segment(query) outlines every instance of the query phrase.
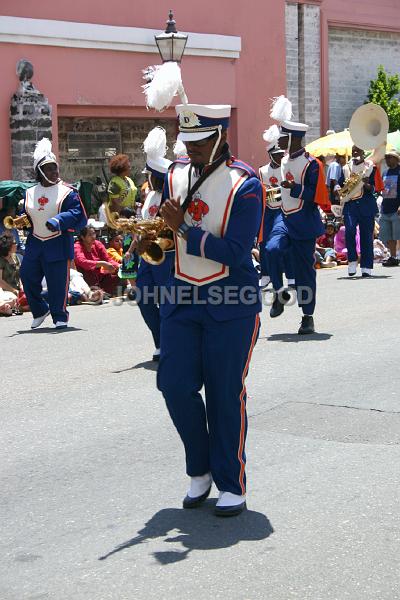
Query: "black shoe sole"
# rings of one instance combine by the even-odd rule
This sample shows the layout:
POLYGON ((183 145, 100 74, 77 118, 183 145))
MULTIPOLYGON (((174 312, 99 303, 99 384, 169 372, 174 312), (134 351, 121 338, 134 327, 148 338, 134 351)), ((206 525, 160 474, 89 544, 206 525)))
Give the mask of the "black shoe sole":
POLYGON ((243 512, 246 508, 246 502, 243 503, 239 505, 230 507, 222 508, 216 506, 214 510, 215 517, 216 516, 225 518, 230 517, 237 516, 243 512))
POLYGON ((211 489, 211 484, 210 486, 206 492, 202 495, 195 498, 191 498, 190 496, 186 496, 183 501, 183 508, 186 509, 190 509, 195 508, 202 504, 208 497, 210 493, 211 489))

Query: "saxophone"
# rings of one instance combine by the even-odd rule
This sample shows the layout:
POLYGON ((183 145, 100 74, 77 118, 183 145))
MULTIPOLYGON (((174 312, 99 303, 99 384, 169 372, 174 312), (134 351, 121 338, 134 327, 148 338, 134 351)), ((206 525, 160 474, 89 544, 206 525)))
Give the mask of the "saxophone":
MULTIPOLYGON (((350 200, 354 192, 359 186, 363 184, 363 179, 364 179, 369 168, 369 165, 366 165, 364 169, 360 173, 350 172, 349 176, 345 179, 344 183, 339 192, 340 204, 331 206, 331 210, 334 216, 338 218, 342 216, 343 212, 344 204, 350 200)), ((349 163, 345 166, 349 167, 349 163)))
POLYGON ((106 202, 105 210, 107 225, 112 229, 126 233, 134 233, 138 235, 140 240, 148 242, 144 251, 138 253, 143 257, 145 261, 152 265, 159 265, 163 263, 165 259, 165 252, 174 249, 173 231, 166 225, 166 222, 160 216, 153 219, 141 220, 134 217, 125 218, 119 216, 118 212, 112 212, 106 202))

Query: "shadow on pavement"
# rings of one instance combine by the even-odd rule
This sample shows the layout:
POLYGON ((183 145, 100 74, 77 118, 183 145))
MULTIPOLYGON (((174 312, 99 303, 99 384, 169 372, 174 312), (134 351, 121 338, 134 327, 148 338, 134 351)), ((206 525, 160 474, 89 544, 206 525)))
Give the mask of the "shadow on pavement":
POLYGON ((268 519, 264 514, 254 511, 246 510, 237 517, 227 518, 219 518, 214 516, 212 512, 216 502, 208 499, 200 508, 188 510, 173 508, 168 508, 158 511, 133 538, 120 544, 116 548, 99 558, 99 560, 104 560, 112 555, 129 548, 147 542, 152 539, 164 537, 164 543, 181 543, 184 549, 180 550, 169 550, 154 552, 153 555, 158 562, 163 565, 174 563, 186 559, 192 550, 213 550, 231 547, 243 541, 258 541, 268 538, 274 531, 268 519), (170 538, 169 532, 173 532, 170 538))
POLYGON ((338 277, 337 280, 342 280, 346 281, 353 280, 374 280, 392 278, 392 276, 390 275, 373 275, 369 277, 363 277, 360 275, 356 276, 349 277, 351 276, 346 276, 338 277))
POLYGON ((158 362, 152 361, 153 360, 149 360, 137 364, 131 367, 119 370, 111 371, 111 373, 116 374, 117 374, 141 368, 147 369, 145 370, 157 371, 158 367, 158 362))
POLYGON ((18 335, 29 334, 56 334, 58 335, 62 333, 66 333, 74 331, 88 331, 83 329, 75 327, 70 326, 66 328, 55 329, 54 327, 45 327, 34 329, 19 330, 7 337, 13 337, 18 335))
POLYGON ((281 334, 274 334, 270 336, 266 336, 259 339, 266 339, 269 341, 276 341, 285 342, 298 343, 310 341, 321 341, 328 340, 334 335, 327 333, 316 333, 308 335, 299 335, 296 333, 283 333, 281 334))

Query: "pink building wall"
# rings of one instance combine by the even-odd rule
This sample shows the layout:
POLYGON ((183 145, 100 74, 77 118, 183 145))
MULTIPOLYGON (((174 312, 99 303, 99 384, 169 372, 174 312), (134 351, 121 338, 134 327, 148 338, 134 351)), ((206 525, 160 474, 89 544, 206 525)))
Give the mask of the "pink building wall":
MULTIPOLYGON (((256 166, 265 162, 264 146, 261 135, 267 124, 269 98, 285 92, 284 13, 284 0, 253 1, 244 5, 233 5, 231 1, 203 2, 202 11, 193 11, 193 5, 182 0, 174 0, 173 5, 178 30, 192 32, 242 36, 242 49, 239 59, 192 56, 185 56, 182 65, 184 85, 190 101, 198 103, 229 103, 235 108, 230 141, 233 149, 241 158, 256 166)), ((9 124, 9 102, 19 83, 15 74, 15 65, 20 58, 26 58, 33 63, 35 70, 33 83, 48 98, 53 110, 53 137, 57 147, 57 116, 130 117, 154 116, 144 109, 144 97, 141 91, 141 70, 148 65, 159 61, 158 55, 132 52, 0 43, 0 57, 2 68, 2 83, 0 90, 0 179, 10 178, 11 171, 9 124)), ((125 0, 109 3, 87 0, 74 4, 73 12, 68 4, 43 0, 39 3, 29 0, 19 3, 8 0, 2 0, 0 11, 3 16, 23 17, 148 28, 162 30, 171 4, 165 0, 149 0, 140 4, 125 0)), ((165 114, 173 116, 175 111, 170 110, 165 114)))

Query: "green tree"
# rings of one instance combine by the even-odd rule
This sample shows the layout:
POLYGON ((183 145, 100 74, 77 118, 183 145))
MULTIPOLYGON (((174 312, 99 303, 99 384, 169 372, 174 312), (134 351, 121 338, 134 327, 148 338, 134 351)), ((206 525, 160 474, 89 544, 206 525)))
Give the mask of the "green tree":
POLYGON ((383 66, 379 64, 377 78, 371 81, 368 94, 368 101, 376 104, 382 107, 388 115, 389 121, 389 133, 400 129, 400 102, 396 97, 400 92, 400 77, 398 74, 392 75, 386 72, 383 66))

